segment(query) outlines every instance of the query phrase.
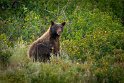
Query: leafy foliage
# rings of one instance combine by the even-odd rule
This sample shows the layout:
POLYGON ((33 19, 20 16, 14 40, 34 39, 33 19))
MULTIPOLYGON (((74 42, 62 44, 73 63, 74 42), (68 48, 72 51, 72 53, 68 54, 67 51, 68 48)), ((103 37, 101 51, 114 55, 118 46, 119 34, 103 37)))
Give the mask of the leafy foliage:
POLYGON ((5 83, 37 83, 41 82, 46 83, 104 83, 102 82, 111 83, 124 83, 124 70, 123 72, 124 66, 124 33, 123 18, 124 13, 123 0, 82 0, 35 0, 37 1, 31 0, 2 0, 0 3, 0 62, 0 82, 5 83), (51 61, 46 63, 33 62, 29 59, 27 55, 28 45, 40 36, 46 31, 50 24, 51 20, 59 22, 66 21, 66 25, 63 32, 61 39, 61 57, 51 57, 51 61))

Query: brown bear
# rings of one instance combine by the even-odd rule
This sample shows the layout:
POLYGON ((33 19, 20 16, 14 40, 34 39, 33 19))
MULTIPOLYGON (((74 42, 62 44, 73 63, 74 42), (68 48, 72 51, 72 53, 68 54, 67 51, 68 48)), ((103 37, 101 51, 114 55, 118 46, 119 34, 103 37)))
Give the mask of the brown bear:
POLYGON ((30 55, 28 56, 34 60, 32 61, 38 61, 42 62, 40 61, 44 62, 50 59, 50 53, 52 53, 56 55, 59 54, 60 48, 60 44, 59 40, 61 33, 63 30, 63 28, 65 24, 65 22, 61 23, 62 24, 55 23, 52 21, 51 20, 51 25, 47 31, 39 38, 35 41, 33 42, 29 49, 28 55, 30 55))

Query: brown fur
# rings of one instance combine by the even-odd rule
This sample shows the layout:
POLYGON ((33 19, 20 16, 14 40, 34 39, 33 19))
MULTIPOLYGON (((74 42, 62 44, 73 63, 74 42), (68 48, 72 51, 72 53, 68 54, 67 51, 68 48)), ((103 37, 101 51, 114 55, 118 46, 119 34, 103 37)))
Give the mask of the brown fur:
POLYGON ((60 43, 59 40, 60 34, 62 31, 65 24, 65 22, 64 22, 61 24, 55 24, 55 23, 51 21, 51 26, 42 36, 32 43, 32 44, 29 49, 29 57, 34 59, 32 60, 35 61, 43 61, 44 62, 50 59, 50 53, 52 53, 56 55, 59 54, 60 47, 60 43))

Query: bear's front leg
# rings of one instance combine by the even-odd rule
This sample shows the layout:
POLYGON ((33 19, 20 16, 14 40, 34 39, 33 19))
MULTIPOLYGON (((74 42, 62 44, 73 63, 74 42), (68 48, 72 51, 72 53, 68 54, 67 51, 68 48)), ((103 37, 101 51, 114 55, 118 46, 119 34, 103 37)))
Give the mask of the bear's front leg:
POLYGON ((59 55, 60 57, 60 52, 58 47, 54 46, 53 48, 52 46, 52 53, 56 55, 56 56, 59 55))

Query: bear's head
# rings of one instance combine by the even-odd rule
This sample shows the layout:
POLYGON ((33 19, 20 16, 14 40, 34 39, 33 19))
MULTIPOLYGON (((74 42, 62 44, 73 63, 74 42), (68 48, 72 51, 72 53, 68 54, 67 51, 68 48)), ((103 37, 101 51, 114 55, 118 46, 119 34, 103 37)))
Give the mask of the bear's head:
POLYGON ((65 22, 61 23, 57 24, 59 23, 53 23, 55 22, 51 21, 51 27, 50 28, 51 36, 55 37, 60 36, 63 31, 63 28, 65 24, 65 22))

